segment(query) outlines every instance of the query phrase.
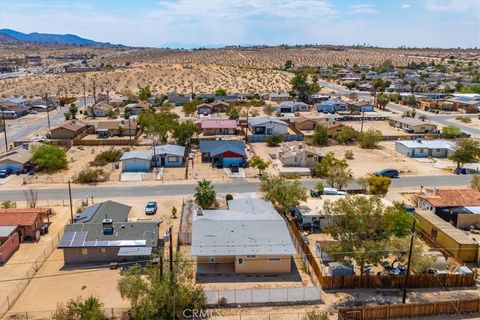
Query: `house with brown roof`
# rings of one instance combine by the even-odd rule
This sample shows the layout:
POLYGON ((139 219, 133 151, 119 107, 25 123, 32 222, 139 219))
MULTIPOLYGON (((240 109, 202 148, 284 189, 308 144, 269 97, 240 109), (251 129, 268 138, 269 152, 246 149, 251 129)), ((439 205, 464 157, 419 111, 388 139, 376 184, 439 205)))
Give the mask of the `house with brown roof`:
POLYGON ((8 260, 15 252, 19 248, 20 242, 18 227, 14 226, 0 226, 0 265, 5 264, 8 260))
POLYGON ((480 224, 480 191, 472 189, 439 189, 437 188, 432 190, 427 189, 425 193, 418 196, 418 207, 422 210, 429 211, 458 228, 465 229, 470 229, 470 227, 480 224))
POLYGON ((132 120, 128 121, 129 120, 118 120, 114 121, 101 121, 97 123, 96 132, 99 138, 106 138, 114 136, 135 136, 137 129, 138 125, 136 121, 132 120))
POLYGON ((73 139, 88 129, 87 125, 81 122, 75 121, 77 120, 72 120, 72 121, 64 123, 52 129, 50 133, 50 138, 53 139, 66 139, 68 140, 73 139))
POLYGON ((237 121, 228 119, 205 119, 201 121, 200 126, 203 132, 203 135, 207 136, 216 135, 235 135, 237 131, 237 121))
POLYGON ((20 241, 31 240, 38 241, 42 232, 44 232, 48 225, 44 220, 49 218, 51 210, 46 208, 10 208, 6 209, 0 209, 0 226, 14 226, 18 227, 20 234, 20 241))
POLYGON ((390 124, 395 127, 403 130, 409 133, 417 134, 420 133, 430 133, 436 130, 437 126, 431 122, 421 121, 423 120, 407 117, 392 117, 390 120, 390 124))
POLYGON ((0 170, 6 169, 10 169, 14 173, 18 171, 23 171, 25 167, 29 162, 32 156, 31 145, 27 143, 23 144, 23 145, 10 150, 7 152, 0 155, 0 170))
POLYGON ((301 117, 297 117, 299 118, 295 118, 294 123, 295 127, 299 130, 314 130, 315 126, 322 121, 321 119, 313 118, 301 117))
POLYGON ((204 103, 197 106, 197 113, 200 115, 208 115, 218 113, 226 113, 230 105, 229 103, 221 101, 213 101, 215 102, 208 103, 204 103))

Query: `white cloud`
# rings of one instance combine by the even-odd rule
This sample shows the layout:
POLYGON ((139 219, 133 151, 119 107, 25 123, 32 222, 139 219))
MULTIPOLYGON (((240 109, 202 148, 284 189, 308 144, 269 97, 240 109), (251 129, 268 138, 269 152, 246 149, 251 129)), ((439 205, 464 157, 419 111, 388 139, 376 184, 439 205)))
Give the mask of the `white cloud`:
POLYGON ((405 3, 401 5, 402 10, 403 9, 407 9, 411 7, 412 6, 408 3, 405 3))
POLYGON ((472 11, 478 13, 480 10, 480 0, 423 0, 423 4, 427 10, 437 12, 463 12, 472 11))
POLYGON ((358 4, 354 5, 351 5, 350 7, 350 11, 347 13, 354 14, 374 14, 378 13, 378 11, 375 7, 374 5, 368 4, 358 4))

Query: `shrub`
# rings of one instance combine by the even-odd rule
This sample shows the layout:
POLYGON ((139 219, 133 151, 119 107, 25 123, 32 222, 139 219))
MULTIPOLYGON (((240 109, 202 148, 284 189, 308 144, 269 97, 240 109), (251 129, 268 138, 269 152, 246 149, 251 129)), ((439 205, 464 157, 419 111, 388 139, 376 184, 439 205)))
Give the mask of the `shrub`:
POLYGON ((354 154, 352 150, 347 150, 345 153, 344 157, 346 157, 344 158, 350 160, 354 159, 354 154))
POLYGON ((64 149, 58 146, 46 143, 41 145, 34 148, 32 157, 31 162, 37 165, 42 169, 49 172, 52 172, 64 169, 66 169, 68 165, 66 153, 64 149))
POLYGON ((104 151, 96 155, 95 158, 90 164, 94 166, 105 166, 106 164, 115 162, 123 153, 122 150, 116 149, 109 149, 111 150, 104 151))
POLYGON ((373 149, 377 148, 378 143, 382 140, 382 134, 380 130, 376 130, 370 129, 369 130, 365 132, 360 135, 359 141, 361 148, 368 149, 373 149))
POLYGON ((343 126, 341 130, 333 136, 333 138, 337 143, 342 144, 348 144, 353 143, 358 140, 359 132, 349 126, 343 126))
POLYGON ((367 179, 369 186, 369 193, 375 195, 385 195, 388 191, 388 189, 391 183, 391 179, 389 177, 377 176, 373 175, 367 178, 367 179))
POLYGON ((267 137, 265 141, 266 141, 267 146, 272 147, 276 147, 278 146, 284 141, 283 136, 279 135, 271 135, 267 137))
POLYGON ((96 169, 86 168, 79 172, 78 176, 74 178, 74 182, 83 184, 92 183, 96 183, 103 182, 107 180, 107 176, 105 171, 104 170, 100 168, 96 169))
POLYGON ((0 203, 0 207, 4 209, 12 208, 16 208, 16 202, 14 201, 9 200, 5 200, 0 203))
POLYGON ((225 198, 228 203, 229 200, 233 200, 233 196, 231 194, 227 194, 225 198))

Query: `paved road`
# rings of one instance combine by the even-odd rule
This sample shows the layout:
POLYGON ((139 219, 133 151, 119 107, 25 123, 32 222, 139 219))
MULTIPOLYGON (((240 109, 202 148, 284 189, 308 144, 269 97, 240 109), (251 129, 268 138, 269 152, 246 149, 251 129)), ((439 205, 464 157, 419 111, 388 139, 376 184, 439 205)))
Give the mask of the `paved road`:
MULTIPOLYGON (((193 181, 189 184, 168 184, 148 185, 90 186, 76 186, 72 187, 72 198, 77 199, 93 196, 99 198, 103 198, 142 197, 190 195, 194 193, 196 182, 193 181)), ((471 176, 447 175, 441 175, 439 176, 406 176, 392 181, 392 187, 399 188, 418 188, 422 185, 426 187, 443 186, 461 186, 469 184, 471 176)), ((215 187, 218 192, 225 193, 233 193, 258 192, 259 182, 249 182, 241 180, 229 182, 216 183, 215 187)), ((46 188, 38 189, 38 200, 68 200, 68 191, 66 183, 64 188, 46 188)), ((24 200, 23 192, 19 190, 8 190, 8 186, 0 186, 0 201, 7 200, 21 201, 24 200)), ((302 182, 308 189, 312 188, 320 180, 307 180, 302 182)))
MULTIPOLYGON (((38 114, 38 118, 33 120, 22 119, 22 118, 14 120, 7 120, 7 137, 9 145, 13 145, 13 141, 20 141, 24 140, 29 136, 41 130, 48 128, 48 120, 46 114, 38 114)), ((64 107, 53 111, 49 112, 51 128, 58 125, 64 121, 64 114, 68 108, 64 107)), ((5 149, 4 136, 2 131, 0 138, 0 152, 3 152, 5 149)), ((84 105, 83 98, 77 101, 77 106, 80 110, 84 105)), ((86 97, 87 105, 93 102, 93 97, 86 97)))

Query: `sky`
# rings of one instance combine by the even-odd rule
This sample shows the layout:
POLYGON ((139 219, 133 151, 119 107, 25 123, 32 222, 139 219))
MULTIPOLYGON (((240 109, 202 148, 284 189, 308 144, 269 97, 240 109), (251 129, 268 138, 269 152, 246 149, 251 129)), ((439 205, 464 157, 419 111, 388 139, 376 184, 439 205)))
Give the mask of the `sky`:
POLYGON ((462 47, 480 47, 480 0, 286 0, 76 0, 0 0, 0 28, 7 28, 27 33, 34 32, 65 34, 74 34, 97 41, 116 43, 132 46, 156 47, 175 44, 200 45, 224 45, 335 44, 345 45, 364 44, 386 47, 441 47, 445 48, 462 47))

